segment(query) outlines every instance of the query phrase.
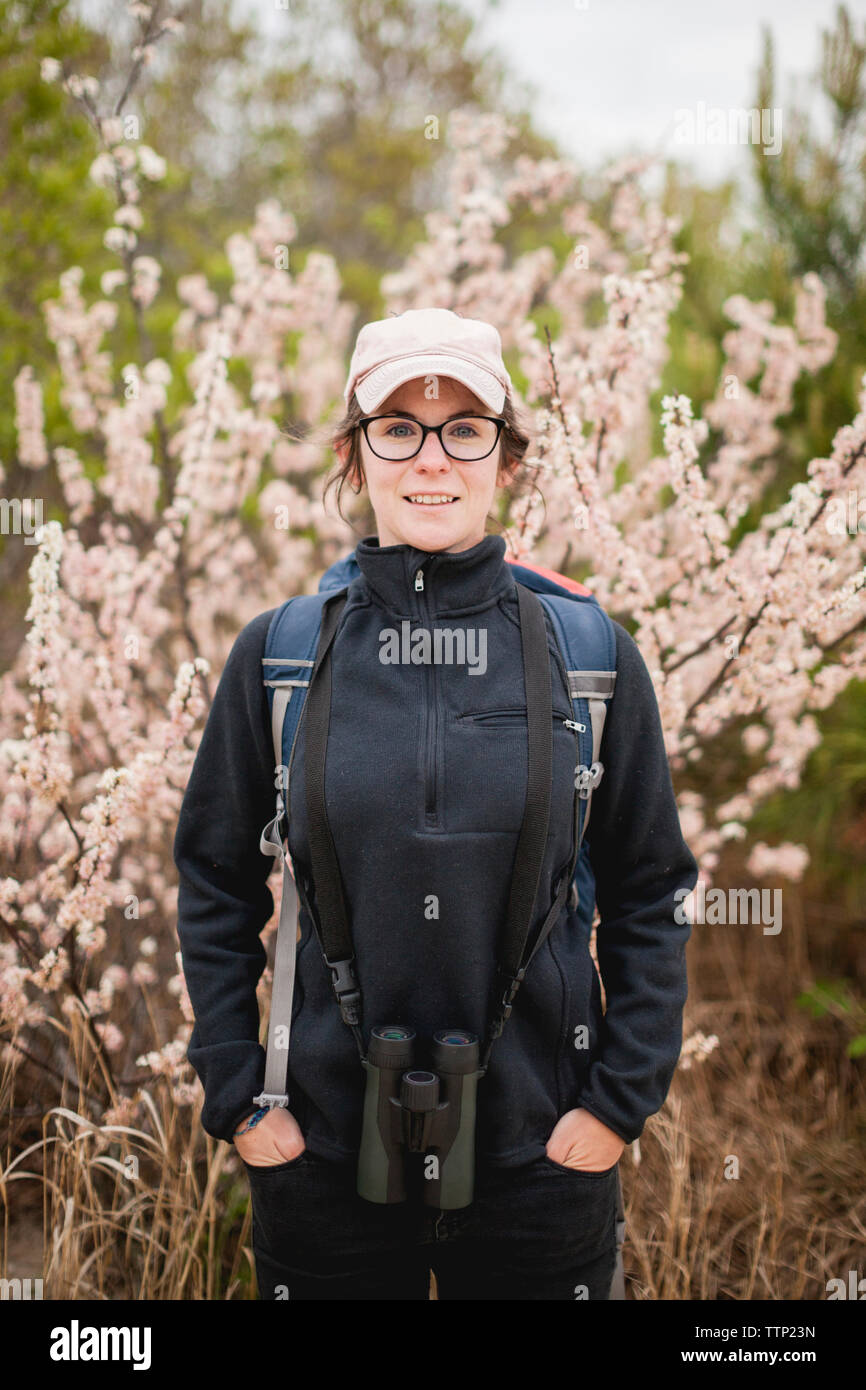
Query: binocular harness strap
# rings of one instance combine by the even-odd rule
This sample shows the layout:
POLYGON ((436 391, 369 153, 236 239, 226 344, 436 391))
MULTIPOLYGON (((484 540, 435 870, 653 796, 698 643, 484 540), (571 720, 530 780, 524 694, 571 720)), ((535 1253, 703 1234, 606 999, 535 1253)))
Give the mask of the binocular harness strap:
MULTIPOLYGON (((554 900, 529 954, 524 960, 548 837, 552 775, 551 675, 547 628, 543 608, 536 595, 519 583, 517 587, 527 709, 528 741, 528 776, 523 819, 517 845, 500 961, 495 968, 494 1015, 481 1061, 481 1074, 486 1070, 493 1042, 502 1032, 528 964, 554 926, 568 893, 578 856, 579 792, 574 796, 574 843, 571 863, 558 882, 554 900)), ((316 927, 323 956, 332 976, 332 984, 344 1021, 352 1028, 362 1059, 364 1055, 361 1021, 361 995, 354 968, 354 955, 340 868, 325 808, 325 764, 331 697, 330 649, 346 599, 344 592, 325 608, 318 648, 301 720, 307 720, 305 754, 306 801, 311 868, 318 912, 313 913, 299 883, 304 903, 316 927)))

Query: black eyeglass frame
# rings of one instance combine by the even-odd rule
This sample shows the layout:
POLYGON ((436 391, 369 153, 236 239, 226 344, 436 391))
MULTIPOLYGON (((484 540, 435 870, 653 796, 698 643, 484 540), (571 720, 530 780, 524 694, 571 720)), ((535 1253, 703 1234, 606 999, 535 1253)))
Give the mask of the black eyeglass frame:
POLYGON ((368 445, 375 456, 389 462, 405 462, 415 457, 423 447, 428 433, 436 433, 443 450, 450 459, 459 462, 478 462, 488 457, 495 449, 507 422, 504 417, 491 417, 466 414, 455 416, 436 425, 425 425, 415 419, 407 420, 407 416, 384 413, 386 414, 363 417, 358 423, 358 427, 362 428, 368 445), (444 442, 442 431, 446 425, 462 420, 480 420, 481 418, 497 424, 497 433, 491 447, 485 454, 469 459, 451 454, 444 442), (416 449, 408 455, 397 459, 379 454, 370 441, 367 426, 372 422, 379 419, 397 419, 420 426, 422 430, 422 438, 416 449))

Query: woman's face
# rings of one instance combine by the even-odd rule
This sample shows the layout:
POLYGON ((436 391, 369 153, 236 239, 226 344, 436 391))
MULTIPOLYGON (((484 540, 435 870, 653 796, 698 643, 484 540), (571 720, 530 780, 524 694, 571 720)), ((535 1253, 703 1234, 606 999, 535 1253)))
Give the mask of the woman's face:
MULTIPOLYGON (((359 439, 364 477, 377 523, 378 544, 385 546, 404 543, 422 550, 459 552, 475 545, 485 536, 485 524, 497 486, 508 481, 505 473, 500 477, 499 465, 503 446, 501 434, 496 446, 487 457, 473 462, 457 461, 447 456, 436 434, 428 434, 420 451, 411 459, 396 462, 379 458, 369 447, 362 430, 359 439), (435 504, 410 501, 412 495, 444 495, 456 500, 435 504)), ((426 399, 424 377, 413 379, 394 390, 371 414, 378 415, 396 411, 407 412, 422 424, 438 424, 459 412, 471 415, 494 415, 471 390, 452 378, 438 377, 439 399, 426 399)))

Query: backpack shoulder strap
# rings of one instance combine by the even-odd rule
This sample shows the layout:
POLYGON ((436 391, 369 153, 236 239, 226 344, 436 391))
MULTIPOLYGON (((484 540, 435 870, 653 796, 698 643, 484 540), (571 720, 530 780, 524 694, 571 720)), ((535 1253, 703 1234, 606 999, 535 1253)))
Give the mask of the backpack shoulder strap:
POLYGON ((288 765, 283 753, 292 751, 308 687, 320 630, 324 604, 336 591, 329 590, 288 599, 274 612, 267 634, 262 662, 262 676, 268 697, 276 767, 281 769, 277 787, 284 788, 288 765))

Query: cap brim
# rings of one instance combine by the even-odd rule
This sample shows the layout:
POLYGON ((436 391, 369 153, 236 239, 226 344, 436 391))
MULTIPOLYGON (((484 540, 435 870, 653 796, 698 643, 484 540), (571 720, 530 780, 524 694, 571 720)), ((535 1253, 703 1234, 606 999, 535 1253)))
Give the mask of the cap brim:
POLYGON ((471 389, 489 409, 498 413, 503 408, 506 392, 504 385, 491 373, 479 366, 464 359, 440 354, 436 355, 420 355, 382 364, 369 373, 363 380, 355 384, 354 391, 362 410, 368 412, 375 409, 399 386, 418 377, 439 376, 454 378, 471 389))

